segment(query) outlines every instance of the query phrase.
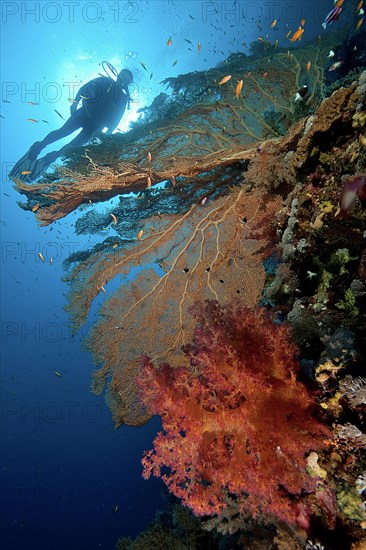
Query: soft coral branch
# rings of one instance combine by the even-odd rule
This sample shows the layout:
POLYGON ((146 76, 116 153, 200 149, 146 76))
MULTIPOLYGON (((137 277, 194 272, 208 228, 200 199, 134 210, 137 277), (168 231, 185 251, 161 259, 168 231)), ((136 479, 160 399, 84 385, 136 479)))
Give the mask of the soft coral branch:
POLYGON ((221 513, 225 507, 225 495, 229 493, 239 499, 241 509, 254 515, 260 513, 293 523, 298 521, 304 526, 310 513, 308 507, 299 503, 303 495, 316 491, 318 481, 306 473, 306 452, 323 447, 324 437, 330 435, 328 429, 317 421, 313 415, 314 401, 306 387, 297 380, 298 367, 296 348, 289 338, 289 330, 286 326, 273 324, 262 308, 248 309, 241 306, 223 307, 214 301, 208 301, 203 305, 196 305, 191 310, 197 321, 192 344, 183 347, 191 366, 172 369, 167 363, 157 367, 145 356, 139 381, 145 404, 151 412, 162 417, 163 431, 154 439, 154 450, 146 453, 143 460, 144 477, 148 478, 151 474, 162 477, 169 489, 199 516, 221 513))

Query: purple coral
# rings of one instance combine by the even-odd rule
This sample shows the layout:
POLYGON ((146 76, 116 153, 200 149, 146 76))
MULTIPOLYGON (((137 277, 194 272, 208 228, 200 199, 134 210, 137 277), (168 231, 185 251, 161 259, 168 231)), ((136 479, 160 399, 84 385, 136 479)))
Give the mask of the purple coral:
POLYGON ((366 174, 357 174, 353 176, 343 176, 342 181, 343 185, 339 199, 340 210, 340 214, 348 214, 350 210, 354 208, 357 198, 362 201, 366 201, 366 174))

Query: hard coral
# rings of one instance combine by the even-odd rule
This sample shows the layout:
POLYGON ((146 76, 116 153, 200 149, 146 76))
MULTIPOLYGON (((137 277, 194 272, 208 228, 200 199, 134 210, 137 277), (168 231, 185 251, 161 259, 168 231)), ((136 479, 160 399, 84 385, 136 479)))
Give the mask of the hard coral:
POLYGON ((347 375, 340 383, 340 388, 343 394, 346 398, 349 403, 351 408, 356 408, 360 406, 366 405, 366 378, 358 377, 353 379, 351 375, 347 375))
MULTIPOLYGON (((219 514, 224 511, 227 494, 236 499, 242 512, 254 516, 259 514, 308 528, 311 511, 304 495, 315 492, 328 494, 327 502, 331 502, 333 497, 328 488, 306 472, 306 452, 323 447, 323 440, 330 432, 312 416, 314 401, 306 387, 297 380, 298 364, 296 357, 297 349, 290 339, 289 329, 285 326, 273 324, 262 308, 247 309, 238 304, 224 307, 213 301, 208 301, 203 305, 196 304, 191 310, 197 322, 192 344, 183 347, 191 366, 172 369, 167 363, 156 367, 145 356, 139 381, 144 403, 152 413, 162 416, 163 431, 154 439, 154 450, 146 452, 142 462, 144 467, 143 475, 146 479, 152 474, 162 478, 173 493, 198 516, 219 514)), ((327 513, 331 516, 334 512, 330 503, 327 513)))

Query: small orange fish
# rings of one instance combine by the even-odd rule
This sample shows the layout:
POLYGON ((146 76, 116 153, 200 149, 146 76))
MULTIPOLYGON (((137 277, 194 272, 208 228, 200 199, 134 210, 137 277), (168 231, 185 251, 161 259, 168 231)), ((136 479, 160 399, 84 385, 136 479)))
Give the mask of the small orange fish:
POLYGON ((115 215, 113 214, 111 214, 111 217, 113 221, 114 225, 118 224, 117 223, 117 219, 115 215))
POLYGON ((150 163, 152 159, 151 153, 149 152, 148 151, 147 158, 148 162, 150 163))
POLYGON ((38 209, 40 205, 38 204, 40 203, 36 203, 32 208, 31 210, 32 212, 36 212, 38 209))
POLYGON ((357 5, 356 10, 357 14, 359 12, 363 5, 363 0, 360 0, 357 5))
POLYGON ((258 37, 258 41, 262 43, 265 43, 264 39, 262 37, 258 37))
POLYGON ((266 70, 263 74, 263 79, 266 79, 268 75, 268 73, 266 70))
POLYGON ((271 28, 274 28, 276 26, 277 20, 278 19, 274 19, 271 24, 271 26, 270 24, 271 28))
POLYGON ((235 91, 235 96, 238 100, 241 93, 243 85, 243 80, 239 80, 241 81, 238 81, 235 91))
POLYGON ((305 19, 301 19, 300 23, 301 27, 304 27, 305 23, 305 19))
POLYGON ((151 179, 148 175, 147 177, 147 188, 150 188, 151 186, 151 179))
POLYGON ((31 118, 26 119, 30 122, 35 123, 36 122, 40 122, 38 120, 31 118))
POLYGON ((51 256, 49 261, 52 266, 53 261, 52 257, 51 256))
POLYGON ((140 240, 142 236, 143 232, 142 228, 138 233, 137 235, 137 239, 140 240))
POLYGON ((290 29, 286 34, 285 37, 285 39, 288 39, 292 32, 290 29))
POLYGON ((167 42, 167 46, 170 47, 172 44, 172 37, 170 37, 167 42))
POLYGON ((201 44, 199 41, 197 47, 198 54, 200 54, 201 48, 201 44))
POLYGON ((174 175, 171 177, 171 179, 172 187, 174 188, 176 184, 176 179, 174 175))
POLYGON ((366 146, 366 135, 364 134, 360 134, 359 139, 360 144, 364 146, 366 146))
POLYGON ((228 76, 223 77, 221 81, 217 84, 220 86, 226 83, 231 79, 231 75, 226 75, 228 76))
POLYGON ((311 68, 311 61, 308 61, 307 65, 306 63, 306 68, 307 72, 309 72, 311 68))
POLYGON ((21 173, 21 175, 27 175, 31 174, 31 171, 27 170, 23 170, 21 173))
POLYGON ((359 30, 363 23, 364 19, 362 18, 363 19, 359 19, 356 26, 356 30, 359 30))
POLYGON ((338 8, 339 8, 343 5, 344 1, 345 0, 337 0, 335 3, 335 7, 338 8))
POLYGON ((72 103, 79 103, 77 101, 72 98, 68 98, 68 101, 72 103))
POLYGON ((43 256, 41 252, 38 252, 38 256, 43 263, 45 261, 43 256))
POLYGON ((101 286, 100 289, 105 295, 107 293, 105 288, 103 287, 105 286, 101 286))
POLYGON ((292 37, 290 41, 293 42, 298 41, 296 40, 301 40, 302 34, 303 36, 304 29, 300 26, 295 32, 292 37))

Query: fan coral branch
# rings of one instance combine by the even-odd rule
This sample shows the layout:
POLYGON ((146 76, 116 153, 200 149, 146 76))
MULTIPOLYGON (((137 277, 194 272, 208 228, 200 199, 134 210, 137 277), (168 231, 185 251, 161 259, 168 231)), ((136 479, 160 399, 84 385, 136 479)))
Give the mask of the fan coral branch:
POLYGON ((185 75, 167 81, 174 91, 172 98, 162 94, 160 104, 156 100, 155 107, 162 114, 152 121, 144 119, 128 133, 110 136, 100 135, 100 144, 75 149, 67 166, 40 183, 28 185, 16 180, 17 190, 28 197, 30 203, 23 207, 31 210, 36 201, 38 205, 35 215, 42 225, 46 225, 68 214, 82 204, 105 200, 122 193, 143 191, 146 187, 146 176, 150 177, 153 183, 170 179, 179 175, 185 178, 188 185, 194 184, 193 177, 230 162, 223 160, 231 157, 237 151, 242 151, 241 159, 249 159, 258 154, 257 148, 264 139, 277 139, 293 122, 294 108, 293 97, 298 88, 302 70, 309 58, 313 60, 313 70, 306 78, 316 97, 320 97, 321 87, 316 70, 324 60, 326 44, 321 46, 304 48, 289 55, 274 51, 261 58, 249 58, 242 54, 232 55, 225 66, 207 71, 185 75), (235 80, 244 79, 243 93, 239 100, 235 96, 235 80), (225 71, 229 70, 233 80, 224 87, 217 86, 225 71), (147 165, 146 159, 147 152, 151 153, 153 164, 147 165), (281 123, 281 130, 271 122, 271 116, 281 123), (216 153, 204 162, 200 157, 216 153))
POLYGON ((103 372, 113 376, 108 390, 116 397, 114 418, 123 418, 126 407, 125 400, 122 396, 125 384, 124 368, 128 365, 138 373, 139 357, 145 353, 156 359, 161 360, 168 357, 173 364, 182 358, 180 348, 191 339, 193 323, 186 310, 199 298, 214 298, 224 304, 239 296, 245 305, 252 306, 258 301, 264 282, 265 275, 258 252, 266 242, 262 239, 255 239, 256 228, 269 223, 279 202, 275 200, 264 205, 253 193, 248 195, 241 189, 236 189, 228 196, 219 198, 206 207, 196 203, 185 214, 150 218, 145 224, 143 237, 124 250, 100 251, 75 268, 68 278, 72 286, 69 306, 77 329, 85 320, 92 301, 106 283, 117 275, 127 277, 136 266, 141 266, 133 280, 127 280, 102 306, 100 323, 93 329, 89 344, 97 362, 104 365, 103 372))

